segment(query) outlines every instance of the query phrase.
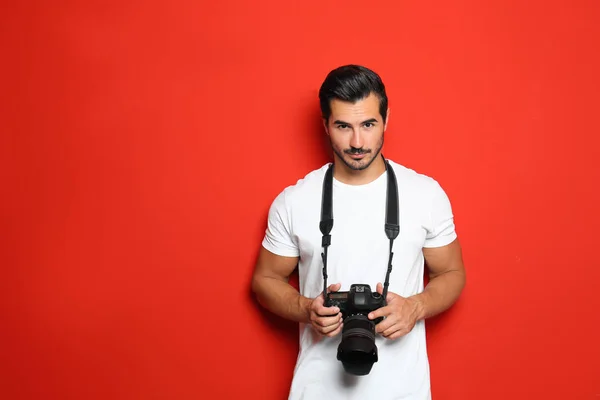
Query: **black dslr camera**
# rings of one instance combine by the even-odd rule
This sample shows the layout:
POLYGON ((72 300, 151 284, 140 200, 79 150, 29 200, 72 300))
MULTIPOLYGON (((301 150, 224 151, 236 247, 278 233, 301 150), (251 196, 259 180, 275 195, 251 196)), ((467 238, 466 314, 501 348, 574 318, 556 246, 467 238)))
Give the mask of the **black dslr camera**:
POLYGON ((368 319, 368 314, 385 305, 384 297, 377 292, 372 292, 370 286, 366 284, 352 284, 350 290, 345 292, 328 292, 325 303, 326 307, 339 307, 344 325, 341 342, 337 351, 337 359, 343 363, 347 371, 357 375, 365 375, 369 373, 372 366, 378 359, 378 352, 375 343, 375 325, 384 319, 380 317, 373 320, 368 319))
POLYGON ((322 255, 323 263, 323 293, 325 306, 337 306, 341 310, 344 326, 342 332, 342 338, 337 350, 337 358, 343 365, 345 372, 354 375, 365 375, 369 374, 374 363, 378 361, 378 351, 375 342, 375 327, 383 318, 368 320, 368 314, 373 311, 385 306, 389 282, 389 277, 392 269, 393 247, 393 242, 399 233, 399 213, 398 190, 395 174, 388 161, 384 158, 387 174, 387 186, 386 211, 384 228, 386 235, 390 241, 388 266, 382 293, 372 292, 370 286, 366 284, 352 284, 348 292, 327 292, 327 251, 332 242, 330 233, 333 227, 333 172, 334 164, 330 165, 325 174, 323 185, 320 228, 323 235, 322 240, 323 251, 322 255))

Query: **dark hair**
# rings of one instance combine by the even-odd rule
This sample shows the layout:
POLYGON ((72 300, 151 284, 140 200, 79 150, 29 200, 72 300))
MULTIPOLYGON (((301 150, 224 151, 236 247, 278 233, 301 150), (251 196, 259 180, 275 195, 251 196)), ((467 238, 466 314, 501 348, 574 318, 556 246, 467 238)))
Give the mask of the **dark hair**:
POLYGON ((379 111, 385 123, 387 113, 388 101, 384 85, 378 74, 368 68, 358 65, 345 65, 332 70, 327 76, 321 86, 319 93, 320 105, 323 118, 328 120, 331 113, 330 100, 337 99, 353 103, 369 96, 372 92, 379 98, 379 111))

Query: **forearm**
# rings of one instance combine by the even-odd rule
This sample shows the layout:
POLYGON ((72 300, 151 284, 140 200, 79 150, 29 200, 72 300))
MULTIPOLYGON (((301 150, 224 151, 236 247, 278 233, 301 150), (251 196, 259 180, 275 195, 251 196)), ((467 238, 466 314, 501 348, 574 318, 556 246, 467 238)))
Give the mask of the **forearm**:
POLYGON ((429 318, 439 314, 451 307, 457 300, 465 284, 465 275, 464 271, 458 270, 453 270, 441 274, 431 279, 430 280, 422 293, 412 296, 412 299, 417 301, 418 305, 418 319, 420 320, 429 318))
POLYGON ((258 301, 264 308, 281 317, 295 322, 310 323, 309 316, 309 309, 311 300, 303 296, 293 287, 287 282, 275 278, 267 277, 256 277, 253 281, 252 289, 256 296, 258 301))

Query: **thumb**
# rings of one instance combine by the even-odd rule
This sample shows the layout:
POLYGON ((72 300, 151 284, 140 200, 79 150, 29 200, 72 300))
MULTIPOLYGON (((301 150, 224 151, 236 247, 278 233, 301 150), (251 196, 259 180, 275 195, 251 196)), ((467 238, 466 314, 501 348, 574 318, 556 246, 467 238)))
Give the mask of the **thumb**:
POLYGON ((311 302, 311 308, 315 306, 320 306, 324 304, 325 303, 325 299, 323 294, 321 291, 321 293, 313 298, 311 302))
POLYGON ((332 284, 328 287, 328 291, 331 292, 337 292, 341 287, 341 283, 335 283, 337 284, 332 284))
POLYGON ((376 290, 379 294, 383 294, 383 285, 381 283, 377 283, 376 290))

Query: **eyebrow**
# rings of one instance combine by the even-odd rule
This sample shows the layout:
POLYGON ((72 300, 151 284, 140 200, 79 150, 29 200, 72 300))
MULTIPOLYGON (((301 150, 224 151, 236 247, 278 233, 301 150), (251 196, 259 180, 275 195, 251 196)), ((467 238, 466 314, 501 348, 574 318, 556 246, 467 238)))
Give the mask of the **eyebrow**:
MULTIPOLYGON (((334 124, 340 124, 352 126, 352 124, 344 121, 338 120, 334 121, 334 124)), ((376 118, 373 118, 366 120, 361 123, 362 124, 378 122, 376 118)))

